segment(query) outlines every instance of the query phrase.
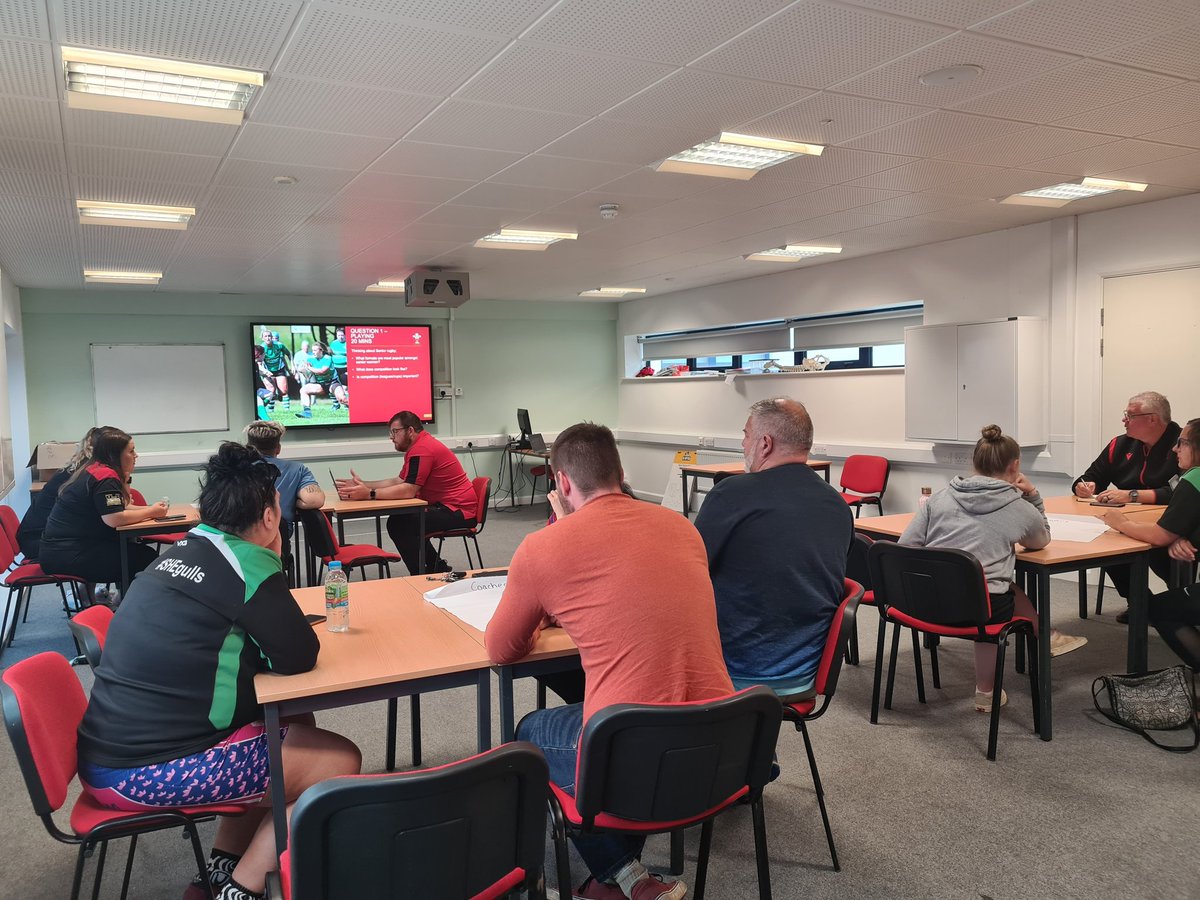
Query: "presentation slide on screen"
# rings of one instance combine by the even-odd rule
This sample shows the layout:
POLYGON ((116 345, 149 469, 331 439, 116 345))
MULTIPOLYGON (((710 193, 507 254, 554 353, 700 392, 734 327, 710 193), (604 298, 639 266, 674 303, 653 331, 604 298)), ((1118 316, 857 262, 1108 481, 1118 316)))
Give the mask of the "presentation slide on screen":
POLYGON ((258 418, 279 420, 289 427, 311 425, 385 424, 396 411, 409 409, 430 423, 433 419, 430 331, 429 325, 353 325, 292 324, 286 325, 254 325, 255 388, 258 418))

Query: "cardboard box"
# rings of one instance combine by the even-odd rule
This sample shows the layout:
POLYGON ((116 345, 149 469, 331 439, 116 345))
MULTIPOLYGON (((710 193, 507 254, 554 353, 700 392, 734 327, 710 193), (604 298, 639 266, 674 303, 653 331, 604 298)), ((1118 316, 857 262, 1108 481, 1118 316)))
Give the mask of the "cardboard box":
POLYGON ((79 446, 77 442, 65 442, 52 441, 39 444, 34 450, 26 466, 35 469, 35 480, 44 482, 56 472, 66 466, 77 452, 79 446))

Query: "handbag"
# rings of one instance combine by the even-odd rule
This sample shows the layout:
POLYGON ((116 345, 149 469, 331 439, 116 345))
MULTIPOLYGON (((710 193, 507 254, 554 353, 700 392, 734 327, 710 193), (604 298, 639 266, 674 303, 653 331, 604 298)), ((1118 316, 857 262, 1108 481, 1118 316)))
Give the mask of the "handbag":
POLYGON ((1140 735, 1156 746, 1174 752, 1188 752, 1200 745, 1200 725, 1197 721, 1194 685, 1188 669, 1181 665, 1143 674, 1122 674, 1102 675, 1094 680, 1092 688, 1093 700, 1097 710, 1109 720, 1140 735), (1188 728, 1192 731, 1193 739, 1190 746, 1159 743, 1149 732, 1156 731, 1184 730, 1188 728), (1108 709, 1101 706, 1100 695, 1107 695, 1108 709))

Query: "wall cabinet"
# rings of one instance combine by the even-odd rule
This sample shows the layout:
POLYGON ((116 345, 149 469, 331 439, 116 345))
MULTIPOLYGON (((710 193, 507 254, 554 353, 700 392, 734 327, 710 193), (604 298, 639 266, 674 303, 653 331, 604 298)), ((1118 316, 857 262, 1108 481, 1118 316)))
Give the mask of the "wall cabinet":
POLYGON ((1048 441, 1046 320, 1041 318, 1017 317, 999 321, 909 327, 905 329, 905 439, 946 443, 975 443, 983 426, 996 423, 1022 446, 1043 445, 1048 441))

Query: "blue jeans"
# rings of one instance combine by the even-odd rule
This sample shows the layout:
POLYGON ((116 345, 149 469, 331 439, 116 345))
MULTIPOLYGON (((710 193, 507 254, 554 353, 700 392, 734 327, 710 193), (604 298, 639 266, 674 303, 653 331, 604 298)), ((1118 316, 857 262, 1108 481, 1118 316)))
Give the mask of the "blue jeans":
MULTIPOLYGON (((518 725, 516 738, 537 745, 542 751, 548 763, 550 779, 571 796, 575 795, 578 744, 583 726, 583 714, 582 703, 536 711, 525 716, 518 725)), ((612 881, 617 873, 631 861, 640 857, 645 841, 642 836, 604 833, 580 835, 572 838, 577 850, 593 876, 601 882, 612 881)))

